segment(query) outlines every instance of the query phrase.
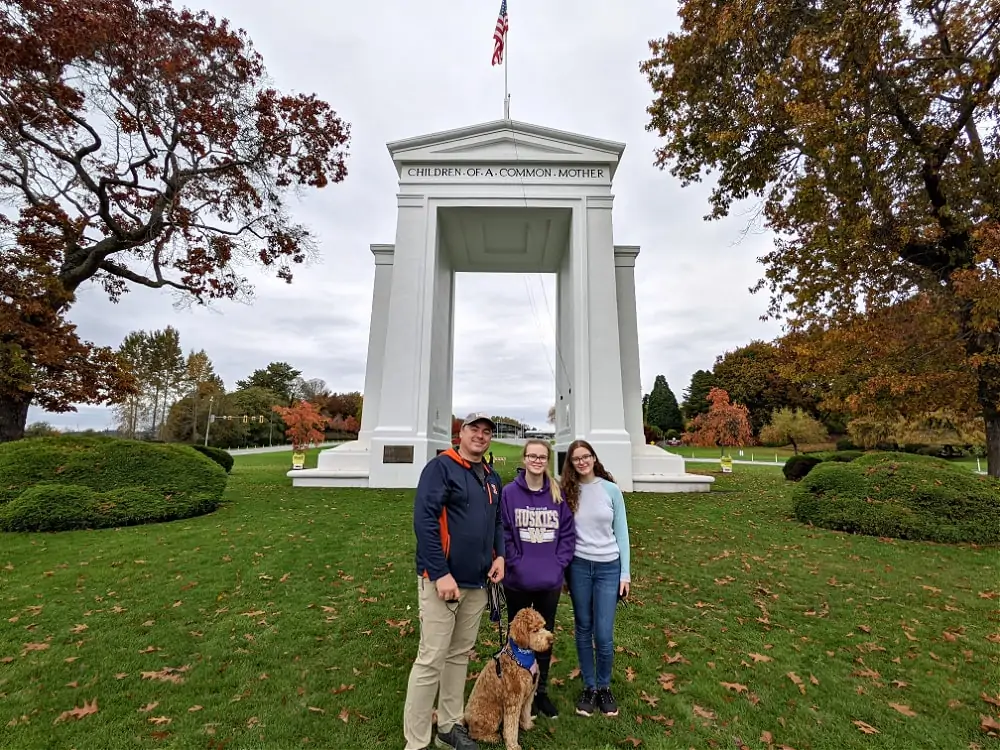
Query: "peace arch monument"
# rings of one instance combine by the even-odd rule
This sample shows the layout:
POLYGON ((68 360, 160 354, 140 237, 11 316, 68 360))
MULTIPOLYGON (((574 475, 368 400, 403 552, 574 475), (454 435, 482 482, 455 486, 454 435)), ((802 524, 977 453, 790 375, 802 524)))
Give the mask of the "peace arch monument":
MULTIPOLYGON (((371 244, 376 267, 361 428, 357 440, 320 452, 317 468, 289 471, 294 486, 414 488, 426 461, 451 445, 456 272, 517 273, 557 273, 556 453, 559 467, 570 441, 588 439, 624 491, 687 492, 709 490, 712 478, 685 473, 683 459, 644 442, 634 271, 640 247, 614 244, 612 180, 626 145, 509 120, 502 120, 386 144, 399 174, 398 213, 395 244, 371 244)), ((512 370, 494 369, 493 378, 517 381, 516 364, 512 370)), ((484 403, 492 384, 482 383, 484 403)), ((526 346, 524 356, 541 356, 526 346)))

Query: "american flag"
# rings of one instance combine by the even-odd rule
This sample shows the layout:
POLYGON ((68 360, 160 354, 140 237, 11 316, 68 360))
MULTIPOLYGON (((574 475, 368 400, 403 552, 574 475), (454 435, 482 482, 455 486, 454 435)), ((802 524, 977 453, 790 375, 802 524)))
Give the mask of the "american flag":
POLYGON ((493 67, 503 62, 503 56, 505 45, 505 39, 509 28, 507 10, 507 0, 502 0, 494 34, 494 50, 492 60, 493 67))

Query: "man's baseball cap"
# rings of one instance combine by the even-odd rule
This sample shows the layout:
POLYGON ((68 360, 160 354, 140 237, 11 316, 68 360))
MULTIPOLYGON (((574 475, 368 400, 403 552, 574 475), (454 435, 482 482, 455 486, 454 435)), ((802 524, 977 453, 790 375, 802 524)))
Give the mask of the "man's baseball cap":
POLYGON ((483 421, 487 422, 492 430, 496 431, 496 424, 491 417, 491 416, 483 412, 474 412, 467 415, 462 424, 463 427, 470 425, 476 422, 483 421))

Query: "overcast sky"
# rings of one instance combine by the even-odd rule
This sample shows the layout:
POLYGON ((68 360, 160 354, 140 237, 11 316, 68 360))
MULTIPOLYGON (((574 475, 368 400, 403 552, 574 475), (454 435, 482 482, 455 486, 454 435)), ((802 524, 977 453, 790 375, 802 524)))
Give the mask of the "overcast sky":
MULTIPOLYGON (((320 3, 313 0, 196 0, 196 4, 248 31, 279 90, 316 93, 353 126, 348 176, 345 182, 310 194, 292 210, 318 234, 322 258, 311 267, 299 268, 292 286, 253 273, 257 291, 252 304, 219 303, 212 309, 176 310, 170 294, 137 288, 115 306, 96 288, 84 288, 70 316, 86 339, 116 348, 130 330, 177 327, 184 350, 206 349, 227 387, 271 361, 286 361, 339 392, 363 388, 374 266, 369 244, 395 241, 397 179, 385 142, 500 119, 503 113, 503 69, 491 67, 492 34, 501 0, 383 0, 367 3, 320 3)), ((653 166, 657 137, 645 130, 651 93, 637 66, 648 56, 647 41, 676 29, 675 3, 658 0, 509 0, 509 77, 513 119, 628 144, 614 182, 615 243, 641 245, 636 271, 642 380, 647 392, 657 374, 664 374, 679 399, 694 370, 711 367, 717 355, 756 339, 771 339, 779 333, 778 324, 759 322, 767 298, 748 293, 763 271, 755 259, 769 250, 771 235, 757 231, 743 236, 749 218, 745 212, 720 222, 705 222, 707 187, 682 188, 674 178, 653 166)), ((543 426, 554 388, 554 277, 535 275, 460 275, 458 280, 454 407, 457 414, 480 408, 543 426), (490 364, 502 359, 503 372, 490 364)), ((44 420, 65 428, 103 428, 112 422, 108 408, 83 406, 78 413, 48 415, 33 407, 28 421, 44 420)))

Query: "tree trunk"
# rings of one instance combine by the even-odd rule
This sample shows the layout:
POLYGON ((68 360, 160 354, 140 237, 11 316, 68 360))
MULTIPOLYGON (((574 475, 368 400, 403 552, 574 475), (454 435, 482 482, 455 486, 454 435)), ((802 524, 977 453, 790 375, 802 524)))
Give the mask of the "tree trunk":
POLYGON ((0 443, 23 439, 31 398, 30 394, 25 394, 22 398, 7 396, 0 397, 0 443))
POLYGON ((984 407, 984 415, 986 438, 987 471, 990 476, 1000 478, 1000 411, 995 404, 984 407))

